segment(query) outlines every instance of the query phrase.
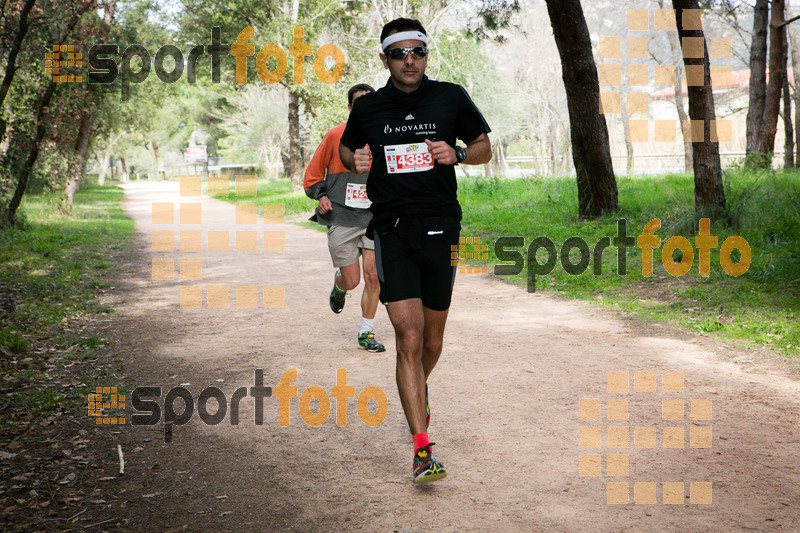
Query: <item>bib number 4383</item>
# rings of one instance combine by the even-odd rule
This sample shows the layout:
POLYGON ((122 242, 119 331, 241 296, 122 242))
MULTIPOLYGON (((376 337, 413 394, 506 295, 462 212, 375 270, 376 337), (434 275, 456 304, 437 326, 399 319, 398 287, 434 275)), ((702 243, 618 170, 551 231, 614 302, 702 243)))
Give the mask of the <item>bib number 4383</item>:
POLYGON ((387 169, 389 174, 427 171, 433 168, 434 164, 433 156, 428 152, 427 145, 423 143, 414 143, 410 144, 385 146, 385 150, 387 169))

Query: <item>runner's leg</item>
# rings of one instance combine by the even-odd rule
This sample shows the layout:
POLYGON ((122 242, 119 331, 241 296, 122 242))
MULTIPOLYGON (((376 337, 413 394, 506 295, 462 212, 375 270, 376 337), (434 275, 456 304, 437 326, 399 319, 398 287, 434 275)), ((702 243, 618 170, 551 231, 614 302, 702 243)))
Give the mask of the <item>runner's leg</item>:
POLYGON ((397 354, 396 377, 399 395, 412 435, 426 432, 425 417, 425 374, 422 363, 424 328, 424 313, 421 299, 416 298, 387 303, 387 311, 395 330, 397 354))
POLYGON ((444 330, 448 315, 449 310, 437 311, 423 307, 424 317, 424 323, 422 353, 421 360, 423 368, 425 380, 427 380, 436 364, 442 352, 444 330))
POLYGON ((336 277, 336 283, 339 288, 344 291, 347 290, 352 290, 356 288, 360 281, 360 267, 359 262, 356 258, 356 262, 352 264, 339 269, 340 273, 336 277))
POLYGON ((362 316, 367 319, 374 319, 377 309, 379 298, 380 289, 375 262, 375 254, 374 250, 362 249, 362 264, 364 280, 364 289, 361 302, 362 316))

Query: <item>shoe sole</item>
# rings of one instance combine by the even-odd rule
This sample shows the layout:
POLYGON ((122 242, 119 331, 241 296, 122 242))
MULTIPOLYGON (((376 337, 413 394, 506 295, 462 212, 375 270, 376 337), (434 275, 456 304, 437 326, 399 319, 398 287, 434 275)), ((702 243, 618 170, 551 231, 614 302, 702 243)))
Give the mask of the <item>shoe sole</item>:
POLYGON ((427 475, 424 475, 414 480, 414 484, 422 484, 437 481, 443 479, 447 476, 447 472, 439 472, 439 473, 427 475))
POLYGON ((385 347, 380 349, 371 349, 367 347, 360 344, 359 343, 359 348, 365 350, 366 350, 371 353, 378 353, 383 352, 385 351, 385 347))

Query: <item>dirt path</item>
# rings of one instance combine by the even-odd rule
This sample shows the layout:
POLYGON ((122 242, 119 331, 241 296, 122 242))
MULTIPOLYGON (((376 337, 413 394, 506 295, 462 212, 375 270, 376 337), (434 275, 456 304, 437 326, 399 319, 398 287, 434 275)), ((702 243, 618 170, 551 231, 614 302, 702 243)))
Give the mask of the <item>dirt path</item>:
MULTIPOLYGON (((291 226, 235 226, 233 206, 219 201, 202 199, 203 226, 179 226, 167 226, 151 225, 152 202, 198 201, 179 197, 177 183, 143 183, 126 185, 126 211, 135 219, 137 255, 124 269, 115 304, 118 310, 111 334, 136 386, 174 387, 186 383, 196 399, 204 387, 219 386, 229 400, 236 388, 253 386, 255 368, 264 370, 264 384, 275 388, 284 372, 296 367, 298 392, 316 384, 331 394, 338 368, 347 368, 347 379, 358 394, 366 386, 379 386, 388 396, 388 416, 378 427, 367 427, 357 416, 355 399, 348 400, 348 425, 337 427, 333 400, 329 419, 316 428, 305 425, 298 413, 298 398, 291 399, 290 426, 279 426, 277 398, 265 398, 263 426, 253 423, 253 399, 241 400, 239 426, 231 426, 229 414, 219 426, 204 425, 196 414, 188 424, 174 429, 172 443, 163 442, 163 423, 153 428, 127 426, 122 434, 128 471, 118 488, 129 527, 140 530, 451 531, 800 531, 800 439, 798 382, 785 371, 746 361, 754 358, 666 328, 636 326, 592 307, 532 294, 481 275, 459 275, 441 361, 430 381, 432 416, 430 434, 449 473, 447 480, 422 487, 413 486, 410 473, 411 445, 394 383, 394 343, 386 313, 380 308, 375 327, 388 352, 371 355, 355 347, 360 289, 349 299, 341 316, 332 314, 326 302, 332 276, 324 233, 291 226), (173 254, 151 252, 151 230, 283 230, 285 235, 285 253, 187 254, 176 250, 173 254), (285 286, 284 308, 236 309, 232 292, 230 309, 180 309, 178 302, 179 285, 285 286), (603 443, 623 430, 608 427, 630 427, 626 449, 579 448, 580 425, 602 426, 603 443), (178 281, 177 257, 203 257, 203 281, 178 281), (151 257, 176 257, 175 281, 151 281, 151 257), (580 399, 601 399, 603 419, 580 421, 580 399), (690 399, 711 399, 713 420, 690 420, 690 399), (581 454, 600 454, 602 476, 579 476, 581 454), (627 483, 629 504, 607 504, 606 482, 627 483), (628 371, 628 394, 607 392, 608 371, 628 371), (628 476, 608 477, 608 454, 628 454, 628 476), (685 399, 682 419, 662 420, 662 399, 685 399), (656 393, 634 391, 634 372, 655 372, 656 393), (663 482, 683 482, 676 497, 682 504, 664 505, 663 482), (663 427, 681 427, 675 439, 683 449, 663 449, 663 427), (606 420, 621 406, 606 399, 628 399, 628 420, 606 420), (663 372, 683 372, 684 392, 663 392, 676 375, 663 372), (655 449, 634 446, 635 427, 656 428, 636 434, 640 446, 655 434, 655 449), (690 433, 701 444, 711 425, 710 448, 690 448, 690 433), (689 503, 706 497, 708 486, 691 482, 712 482, 712 504, 689 503), (634 496, 646 501, 654 488, 655 504, 634 504, 634 496)), ((649 374, 638 374, 638 386, 646 386, 649 374)))

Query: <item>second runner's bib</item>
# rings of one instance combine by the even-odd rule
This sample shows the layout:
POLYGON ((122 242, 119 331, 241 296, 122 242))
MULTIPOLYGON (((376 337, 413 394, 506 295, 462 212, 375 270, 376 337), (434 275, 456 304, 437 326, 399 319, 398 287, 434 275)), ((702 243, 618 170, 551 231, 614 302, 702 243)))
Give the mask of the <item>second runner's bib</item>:
POLYGON ((362 209, 367 209, 370 207, 371 203, 366 194, 366 184, 348 183, 347 184, 345 206, 362 209))

